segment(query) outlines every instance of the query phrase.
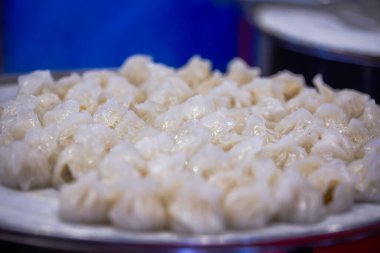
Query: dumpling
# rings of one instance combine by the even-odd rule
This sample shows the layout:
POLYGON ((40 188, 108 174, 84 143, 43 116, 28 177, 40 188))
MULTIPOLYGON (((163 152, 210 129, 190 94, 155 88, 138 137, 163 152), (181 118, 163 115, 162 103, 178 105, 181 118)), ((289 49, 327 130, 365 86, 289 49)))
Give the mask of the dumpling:
POLYGON ((203 147, 196 153, 194 155, 188 162, 188 168, 195 174, 206 179, 215 173, 223 171, 227 171, 231 169, 231 160, 228 153, 224 152, 220 147, 210 144, 208 144, 203 147))
POLYGON ((114 99, 122 106, 127 109, 131 107, 135 103, 144 101, 146 98, 146 96, 142 90, 130 83, 124 77, 113 74, 113 75, 108 76, 108 81, 103 93, 104 97, 108 99, 114 99))
POLYGON ((209 61, 202 59, 198 56, 193 56, 184 67, 181 68, 178 72, 179 77, 180 77, 187 83, 192 87, 195 86, 205 80, 210 76, 211 64, 209 61))
POLYGON ((159 88, 151 91, 148 95, 148 99, 153 102, 156 103, 167 106, 170 106, 184 102, 186 100, 193 95, 193 92, 184 81, 177 77, 170 77, 161 84, 159 88))
POLYGON ((257 68, 250 68, 247 64, 246 62, 239 58, 234 58, 228 63, 227 70, 227 78, 231 80, 235 81, 239 84, 243 84, 247 83, 251 81, 260 74, 260 70, 257 68))
POLYGON ((148 137, 157 135, 160 131, 152 127, 151 127, 147 124, 132 111, 127 111, 127 112, 123 117, 121 122, 115 127, 115 131, 120 139, 124 139, 127 140, 132 143, 135 143, 144 137, 148 137))
POLYGON ((0 146, 0 183, 9 187, 26 191, 35 188, 50 186, 51 172, 51 168, 47 157, 43 153, 24 142, 20 141, 16 141, 12 143, 0 146))
POLYGON ((221 110, 211 113, 200 119, 200 123, 209 130, 213 138, 214 143, 217 139, 218 139, 223 135, 230 131, 234 128, 236 124, 235 120, 228 115, 225 109, 221 110))
POLYGON ((25 143, 29 144, 31 148, 37 150, 47 158, 49 162, 50 168, 52 168, 56 162, 58 156, 61 149, 58 143, 58 129, 56 125, 50 125, 43 128, 38 128, 30 130, 26 135, 24 139, 25 143))
POLYGON ((217 187, 224 195, 226 194, 235 188, 246 184, 253 183, 254 180, 251 174, 245 168, 241 167, 236 167, 235 169, 231 170, 218 172, 210 176, 207 181, 208 183, 217 187))
POLYGON ((81 111, 81 112, 74 113, 68 116, 59 124, 57 124, 59 131, 59 136, 58 138, 60 146, 66 146, 73 143, 74 139, 73 138, 74 134, 76 131, 80 126, 93 123, 93 119, 89 112, 85 111, 81 111))
POLYGON ((170 202, 168 210, 170 218, 171 228, 179 232, 201 233, 205 234, 222 232, 225 227, 223 213, 221 206, 221 194, 216 188, 201 181, 196 179, 191 180, 191 177, 188 181, 184 182, 172 201, 170 202), (193 190, 197 188, 197 192, 193 190))
POLYGON ((77 101, 73 100, 66 100, 56 106, 51 110, 46 112, 43 118, 42 122, 44 126, 50 125, 53 124, 58 124, 63 122, 66 118, 75 113, 79 112, 79 104, 77 101))
POLYGON ((147 80, 150 76, 149 70, 147 66, 152 61, 150 57, 143 55, 136 55, 136 56, 128 58, 126 60, 122 65, 120 69, 119 68, 119 72, 123 75, 132 83, 137 85, 141 84, 147 80))
POLYGON ((265 183, 255 183, 253 184, 246 184, 235 188, 229 192, 223 201, 223 208, 228 226, 232 228, 245 229, 249 229, 262 227, 266 225, 272 217, 274 212, 271 191, 270 187, 265 183))
POLYGON ((274 196, 273 200, 275 204, 275 208, 276 212, 275 215, 279 220, 296 223, 313 223, 322 220, 326 215, 326 211, 323 202, 322 194, 314 188, 306 183, 302 177, 296 171, 286 170, 281 177, 274 189, 274 196))
POLYGON ((97 150, 101 153, 107 153, 113 146, 117 144, 119 140, 117 134, 113 129, 108 127, 103 124, 83 124, 78 127, 75 131, 73 135, 73 139, 75 143, 80 143, 97 150))
POLYGON ((162 132, 158 134, 158 135, 150 137, 145 137, 143 138, 135 144, 136 149, 137 149, 142 156, 147 160, 149 160, 153 158, 159 153, 169 153, 173 150, 174 142, 172 138, 164 132, 162 132))
POLYGON ((137 182, 131 183, 127 185, 125 190, 121 195, 113 206, 109 213, 109 218, 113 224, 119 227, 132 230, 145 231, 162 229, 167 227, 168 221, 168 216, 165 204, 164 205, 163 200, 157 192, 151 181, 140 180, 137 182))
POLYGON ((266 120, 271 121, 277 122, 281 120, 287 113, 287 108, 286 110, 285 105, 282 101, 272 97, 267 97, 260 99, 260 100, 256 105, 257 107, 256 111, 266 119, 266 120))
POLYGON ((249 170, 250 174, 251 174, 255 181, 255 183, 263 183, 267 184, 271 187, 274 187, 278 180, 281 180, 282 170, 277 166, 273 160, 269 159, 256 159, 252 162, 251 162, 250 166, 247 166, 248 164, 248 159, 246 165, 249 170))
POLYGON ((157 175, 159 177, 163 174, 173 173, 174 172, 179 171, 179 172, 184 170, 185 169, 186 161, 186 157, 184 153, 182 152, 175 152, 177 153, 167 154, 161 154, 155 157, 155 158, 148 162, 147 167, 149 171, 149 173, 153 176, 157 175))
POLYGON ((57 80, 55 84, 50 89, 62 99, 64 98, 68 90, 74 86, 75 84, 81 80, 81 78, 77 73, 73 73, 68 76, 65 76, 57 80))
POLYGON ((275 143, 271 143, 265 146, 258 154, 258 158, 269 158, 273 160, 279 168, 289 167, 294 161, 304 158, 307 154, 305 150, 301 147, 297 145, 294 139, 291 135, 286 135, 279 140, 279 141, 275 143))
POLYGON ((119 122, 121 122, 124 116, 128 109, 124 107, 114 99, 109 99, 103 104, 99 106, 93 116, 95 124, 96 123, 102 124, 104 125, 111 128, 115 128, 119 122))
POLYGON ((103 91, 99 83, 92 80, 85 80, 83 79, 74 86, 68 90, 65 96, 65 100, 67 100, 71 99, 75 100, 79 103, 81 111, 85 110, 92 114, 93 113, 94 113, 99 103, 99 99, 103 91))
POLYGON ((369 152, 362 159, 353 161, 348 165, 347 169, 353 176, 355 187, 355 200, 359 201, 363 201, 380 203, 380 159, 379 152, 369 152))
POLYGON ((320 105, 324 102, 324 99, 315 89, 311 88, 306 88, 306 87, 300 91, 301 92, 289 100, 286 104, 286 108, 290 111, 294 111, 300 108, 303 108, 307 110, 311 113, 314 113, 319 106, 320 105))
POLYGON ((82 223, 106 223, 108 220, 108 213, 116 197, 115 193, 111 191, 99 181, 95 173, 89 173, 81 178, 77 181, 71 184, 64 185, 61 190, 59 196, 59 215, 64 221, 82 223))
POLYGON ((360 151, 363 146, 363 145, 367 143, 370 137, 369 131, 361 120, 354 118, 352 118, 344 131, 344 134, 349 137, 349 138, 351 142, 354 147, 356 157, 359 157, 358 151, 360 151))
POLYGON ((319 74, 315 76, 312 81, 313 81, 314 87, 315 85, 318 90, 318 91, 323 97, 324 102, 327 103, 332 103, 335 99, 335 94, 334 90, 327 85, 323 80, 323 78, 321 74, 319 74))
POLYGON ((351 177, 347 171, 344 163, 340 160, 333 160, 329 162, 324 164, 318 169, 314 171, 308 176, 308 180, 316 189, 320 190, 323 194, 324 202, 327 207, 328 212, 337 213, 344 211, 349 210, 353 204, 354 200, 354 188, 353 181, 351 177))
POLYGON ((267 128, 266 123, 267 123, 263 116, 256 114, 255 112, 252 112, 247 116, 246 120, 245 125, 242 131, 242 136, 247 137, 245 138, 252 136, 260 136, 264 139, 264 143, 274 142, 279 136, 276 132, 272 130, 267 128))
POLYGON ((294 162, 289 169, 297 171, 301 176, 306 178, 307 177, 312 173, 320 168, 326 161, 320 157, 315 155, 311 155, 294 162))
POLYGON ((37 114, 38 110, 38 102, 36 97, 32 95, 23 95, 18 99, 9 101, 1 104, 0 107, 1 116, 0 121, 0 132, 6 139, 13 140, 22 140, 26 134, 29 130, 41 127, 41 123, 39 118, 37 114))
POLYGON ((18 94, 21 95, 39 95, 43 93, 43 91, 47 89, 54 84, 54 81, 50 73, 50 71, 44 71, 38 70, 26 75, 23 75, 18 78, 18 83, 19 87, 18 94))
POLYGON ((348 121, 347 117, 345 113, 342 109, 337 106, 333 104, 329 104, 325 103, 326 104, 322 104, 319 106, 314 114, 314 116, 324 121, 326 127, 330 127, 331 126, 340 129, 347 125, 348 121))
POLYGON ((11 100, 3 102, 0 105, 0 114, 2 119, 4 117, 15 116, 21 112, 23 113, 32 112, 36 112, 38 108, 38 101, 36 96, 30 95, 23 95, 16 99, 11 100))
POLYGON ((199 121, 189 121, 182 126, 174 136, 175 143, 173 148, 175 150, 185 152, 186 156, 190 157, 203 146, 211 141, 212 137, 211 133, 208 128, 201 125, 199 121))
POLYGON ((305 85, 305 81, 302 75, 296 75, 288 71, 280 71, 280 72, 272 76, 271 90, 274 97, 283 101, 287 101, 299 94, 302 89, 303 89, 305 85))
POLYGON ((90 171, 95 171, 98 165, 104 156, 102 150, 94 149, 88 144, 76 143, 67 146, 63 150, 59 155, 56 163, 53 170, 53 175, 52 182, 55 187, 59 187, 64 184, 69 183, 78 179, 90 171))
POLYGON ((100 168, 106 171, 108 167, 112 167, 114 163, 120 161, 120 163, 126 164, 130 166, 142 176, 147 174, 146 166, 146 162, 143 157, 139 152, 132 144, 127 141, 123 141, 114 146, 104 158, 100 165, 100 168))
POLYGON ((61 102, 60 98, 56 94, 52 93, 45 93, 37 97, 37 108, 36 112, 38 115, 40 120, 42 120, 45 113, 50 110, 52 109, 61 102))
POLYGON ((242 89, 250 94, 251 100, 250 99, 251 104, 255 104, 259 102, 262 98, 271 98, 273 97, 271 85, 272 84, 272 80, 270 78, 258 77, 251 82, 246 84, 247 85, 242 86, 242 89))
POLYGON ((211 98, 214 103, 216 108, 220 109, 221 108, 243 108, 251 105, 252 100, 249 91, 240 88, 234 81, 224 80, 217 86, 209 90, 207 96, 211 98))
POLYGON ((336 129, 332 128, 327 128, 323 130, 320 140, 316 142, 314 146, 311 149, 311 154, 318 155, 325 159, 329 159, 336 158, 341 159, 345 161, 350 161, 354 159, 354 147, 348 137, 344 135, 336 129))
POLYGON ((184 116, 184 120, 192 120, 199 119, 211 113, 215 110, 213 102, 209 97, 201 95, 196 95, 187 100, 183 103, 182 103, 180 108, 181 108, 182 113, 184 116))
POLYGON ((281 119, 276 125, 274 130, 282 134, 286 134, 294 130, 307 128, 314 120, 314 118, 312 114, 308 111, 303 108, 300 108, 281 119))
POLYGON ((236 163, 243 160, 253 160, 258 152, 262 149, 263 145, 263 138, 260 136, 256 136, 252 137, 246 138, 244 140, 234 146, 229 152, 233 162, 236 163))
POLYGON ((374 100, 370 100, 366 102, 364 110, 361 116, 360 115, 360 120, 364 123, 368 130, 371 136, 372 137, 376 137, 380 136, 380 126, 379 128, 380 122, 380 108, 376 103, 374 100))
POLYGON ((167 111, 162 113, 155 118, 154 117, 154 122, 153 124, 155 128, 162 130, 168 133, 173 133, 178 129, 179 129, 184 122, 185 120, 184 115, 182 109, 180 105, 179 105, 171 107, 172 108, 167 111))
POLYGON ((0 123, 0 127, 1 133, 8 136, 14 140, 21 140, 26 136, 27 132, 33 129, 40 128, 41 126, 38 116, 35 112, 31 111, 19 111, 16 115, 12 116, 6 116, 2 117, 0 123))
POLYGON ((369 96, 365 94, 357 92, 357 91, 346 89, 337 92, 335 96, 334 103, 344 110, 344 111, 349 118, 357 118, 361 116, 364 111, 366 104, 366 103, 369 99, 369 96))

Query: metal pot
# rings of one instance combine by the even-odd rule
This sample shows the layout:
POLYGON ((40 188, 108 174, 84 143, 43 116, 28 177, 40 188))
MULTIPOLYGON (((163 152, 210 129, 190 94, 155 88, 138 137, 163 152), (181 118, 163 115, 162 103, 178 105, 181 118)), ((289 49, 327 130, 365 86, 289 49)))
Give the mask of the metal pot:
POLYGON ((256 53, 256 62, 261 68, 264 75, 269 75, 281 70, 286 69, 305 76, 307 83, 311 83, 311 79, 320 72, 328 84, 337 89, 349 88, 358 90, 369 94, 379 103, 380 97, 380 1, 372 0, 364 1, 305 1, 303 5, 298 1, 242 1, 246 18, 259 31, 258 49, 256 53))

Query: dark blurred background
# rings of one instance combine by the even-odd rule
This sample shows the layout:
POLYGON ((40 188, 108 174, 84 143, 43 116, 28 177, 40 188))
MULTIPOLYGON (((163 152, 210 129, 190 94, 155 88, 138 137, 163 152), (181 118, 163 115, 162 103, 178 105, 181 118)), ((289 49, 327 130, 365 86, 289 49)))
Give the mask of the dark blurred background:
MULTIPOLYGON (((212 61, 214 68, 224 71, 228 62, 235 57, 241 57, 251 65, 260 66, 263 75, 269 75, 285 69, 304 75, 308 84, 317 73, 322 74, 326 82, 335 88, 353 88, 369 94, 380 102, 380 54, 357 55, 352 52, 326 46, 302 43, 303 31, 299 32, 299 38, 290 37, 285 34, 272 32, 259 23, 253 23, 260 5, 272 5, 277 2, 297 8, 308 6, 316 12, 312 16, 316 19, 321 19, 317 12, 321 11, 333 17, 334 22, 325 25, 326 31, 340 25, 345 33, 352 31, 353 40, 358 27, 352 27, 352 20, 380 22, 380 1, 376 0, 278 0, 190 0, 186 1, 170 0, 81 0, 0 0, 0 74, 29 72, 38 69, 69 70, 120 66, 126 57, 136 54, 146 54, 152 56, 155 61, 176 67, 183 65, 192 56, 196 54, 212 61), (342 10, 345 14, 343 19, 338 15, 342 10)), ((380 27, 366 31, 366 26, 359 26, 362 30, 378 38, 377 52, 380 52, 380 27)), ((285 24, 296 29, 290 18, 285 24)), ((312 25, 306 24, 310 26, 309 32, 315 30, 312 25)))
POLYGON ((49 0, 1 0, 1 71, 7 73, 24 72, 39 69, 51 69, 56 70, 101 67, 112 67, 120 65, 126 57, 138 53, 151 55, 157 61, 177 67, 183 65, 192 55, 197 54, 212 60, 214 67, 223 70, 230 59, 238 55, 243 56, 248 53, 238 49, 242 39, 247 33, 239 37, 239 31, 248 27, 240 17, 239 5, 234 1, 222 0, 195 0, 187 1, 165 0, 152 1, 144 0, 107 0, 78 1, 74 0, 57 1, 49 0))

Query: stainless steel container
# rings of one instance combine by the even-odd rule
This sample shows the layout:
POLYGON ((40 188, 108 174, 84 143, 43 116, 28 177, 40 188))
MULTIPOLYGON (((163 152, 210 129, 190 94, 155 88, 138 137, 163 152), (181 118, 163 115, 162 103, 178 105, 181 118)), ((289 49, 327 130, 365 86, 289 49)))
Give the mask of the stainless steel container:
POLYGON ((266 76, 281 70, 287 69, 305 76, 308 84, 316 74, 321 73, 328 84, 338 89, 349 88, 368 93, 380 103, 380 1, 373 0, 357 1, 340 1, 282 1, 242 1, 246 19, 259 31, 258 49, 256 53, 257 57, 256 61, 266 76))

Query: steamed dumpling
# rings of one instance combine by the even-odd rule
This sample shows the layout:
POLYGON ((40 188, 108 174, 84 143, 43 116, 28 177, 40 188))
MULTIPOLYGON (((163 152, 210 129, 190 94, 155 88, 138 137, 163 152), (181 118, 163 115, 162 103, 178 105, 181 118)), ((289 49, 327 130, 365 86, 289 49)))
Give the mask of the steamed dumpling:
POLYGON ((60 200, 59 205, 59 214, 62 219, 69 222, 90 223, 104 223, 108 221, 108 212, 116 196, 114 192, 110 191, 106 186, 101 184, 95 173, 89 173, 81 178, 77 181, 71 184, 66 185, 61 189, 59 197, 60 200))
POLYGON ((21 141, 16 141, 10 144, 0 146, 0 181, 2 184, 15 189, 28 190, 40 187, 46 187, 50 185, 51 171, 51 167, 49 166, 48 157, 44 155, 44 153, 34 148, 30 145, 21 141))
POLYGON ((190 180, 184 185, 183 185, 170 204, 169 209, 169 215, 171 219, 171 226, 175 231, 197 233, 216 233, 221 232, 225 229, 223 214, 221 208, 221 196, 219 191, 213 187, 197 180, 190 180), (194 187, 197 191, 193 191, 194 187))
POLYGON ((113 224, 119 227, 132 230, 137 230, 141 231, 162 229, 167 227, 168 220, 168 216, 165 204, 164 204, 163 200, 154 188, 154 183, 152 187, 152 182, 146 182, 142 180, 138 180, 129 185, 127 184, 124 191, 113 206, 109 213, 109 218, 113 224))

